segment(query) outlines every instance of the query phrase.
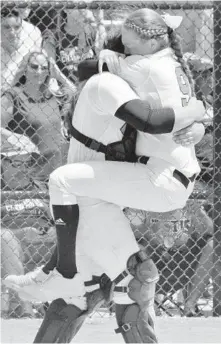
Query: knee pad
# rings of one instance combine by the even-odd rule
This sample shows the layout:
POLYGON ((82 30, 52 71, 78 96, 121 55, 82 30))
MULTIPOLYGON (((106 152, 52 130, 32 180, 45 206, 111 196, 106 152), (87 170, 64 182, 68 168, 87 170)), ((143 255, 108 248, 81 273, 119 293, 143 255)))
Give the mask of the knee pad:
POLYGON ((53 301, 46 312, 44 319, 40 327, 34 340, 34 343, 69 343, 78 331, 82 325, 85 319, 81 317, 83 311, 77 307, 73 305, 68 304, 62 299, 58 299, 53 301))
POLYGON ((86 293, 88 309, 85 311, 83 311, 74 305, 68 304, 62 299, 58 299, 53 301, 46 312, 44 319, 38 332, 34 340, 34 343, 70 343, 75 336, 78 332, 81 327, 89 314, 98 309, 104 302, 104 292, 100 289, 95 290, 94 292, 86 293))
POLYGON ((119 327, 114 331, 117 333, 121 333, 126 344, 127 343, 158 343, 154 328, 154 323, 152 318, 149 313, 145 308, 141 309, 139 305, 135 303, 128 305, 124 305, 116 304, 115 307, 116 317, 117 323, 119 327))
POLYGON ((128 270, 134 278, 129 282, 128 287, 128 295, 131 299, 142 307, 145 303, 145 306, 153 305, 154 301, 155 292, 156 284, 159 279, 159 276, 157 268, 152 259, 148 258, 145 252, 142 251, 137 254, 129 258, 127 265, 128 270))
POLYGON ((126 343, 157 343, 157 339, 154 330, 154 323, 149 310, 153 309, 156 284, 159 278, 157 268, 152 260, 148 258, 144 252, 140 252, 134 255, 129 258, 127 265, 128 270, 133 277, 126 288, 128 295, 134 303, 127 305, 116 305, 116 315, 119 328, 114 332, 121 333, 126 343))

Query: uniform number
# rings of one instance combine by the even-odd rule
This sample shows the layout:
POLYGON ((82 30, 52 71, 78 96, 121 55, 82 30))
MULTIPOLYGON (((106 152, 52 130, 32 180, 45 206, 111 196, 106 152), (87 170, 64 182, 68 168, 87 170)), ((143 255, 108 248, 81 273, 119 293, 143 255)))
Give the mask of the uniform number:
POLYGON ((183 107, 188 105, 189 98, 189 94, 190 90, 189 83, 188 79, 186 75, 182 69, 181 67, 176 67, 175 70, 176 75, 179 87, 181 92, 185 97, 181 97, 182 107, 183 105, 183 107))

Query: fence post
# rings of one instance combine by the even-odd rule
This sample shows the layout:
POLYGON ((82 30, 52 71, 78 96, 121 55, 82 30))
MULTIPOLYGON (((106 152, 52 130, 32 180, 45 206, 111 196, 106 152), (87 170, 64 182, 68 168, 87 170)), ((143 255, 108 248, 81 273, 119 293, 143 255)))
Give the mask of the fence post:
POLYGON ((214 264, 213 269, 213 286, 214 290, 213 299, 213 316, 221 316, 221 1, 214 1, 214 59, 215 83, 214 106, 214 179, 213 183, 214 187, 214 209, 213 213, 214 227, 214 247, 213 260, 214 264))

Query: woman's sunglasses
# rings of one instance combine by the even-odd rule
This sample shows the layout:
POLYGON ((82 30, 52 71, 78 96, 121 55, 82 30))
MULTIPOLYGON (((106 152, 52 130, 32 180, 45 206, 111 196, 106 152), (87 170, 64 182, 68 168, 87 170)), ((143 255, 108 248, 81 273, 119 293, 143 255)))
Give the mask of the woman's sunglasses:
POLYGON ((1 9, 1 16, 2 18, 9 17, 13 17, 11 16, 18 17, 20 16, 19 11, 15 10, 17 9, 12 9, 5 7, 1 9))
POLYGON ((47 64, 47 66, 42 65, 44 66, 38 64, 30 63, 27 65, 33 70, 37 71, 39 68, 43 71, 45 71, 49 69, 47 64))

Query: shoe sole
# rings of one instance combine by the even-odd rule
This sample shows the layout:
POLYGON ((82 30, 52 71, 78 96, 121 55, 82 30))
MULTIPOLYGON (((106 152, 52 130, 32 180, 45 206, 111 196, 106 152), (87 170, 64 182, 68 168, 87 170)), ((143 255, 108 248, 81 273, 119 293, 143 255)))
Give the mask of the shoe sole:
POLYGON ((3 281, 4 286, 8 287, 6 288, 10 288, 15 291, 16 291, 21 299, 25 301, 36 302, 45 302, 47 301, 44 294, 42 294, 39 290, 39 286, 27 286, 21 287, 15 284, 10 281, 3 281), (31 290, 25 290, 25 288, 29 288, 31 290), (34 294, 37 294, 35 297, 34 294))

